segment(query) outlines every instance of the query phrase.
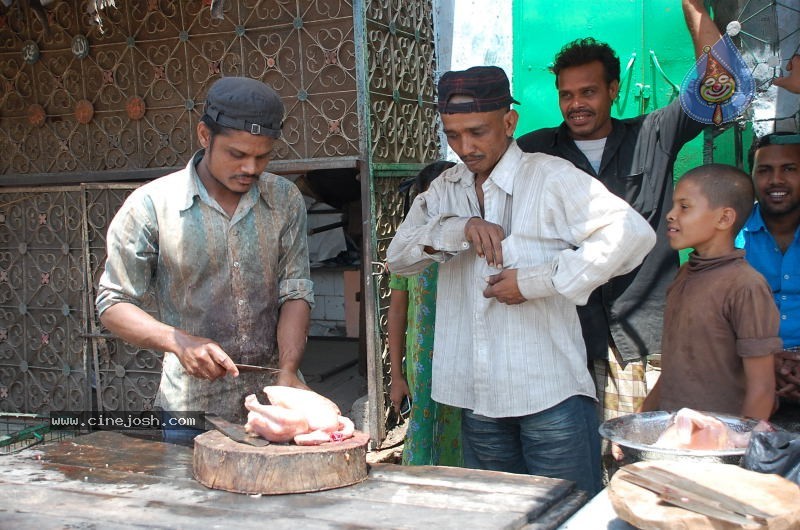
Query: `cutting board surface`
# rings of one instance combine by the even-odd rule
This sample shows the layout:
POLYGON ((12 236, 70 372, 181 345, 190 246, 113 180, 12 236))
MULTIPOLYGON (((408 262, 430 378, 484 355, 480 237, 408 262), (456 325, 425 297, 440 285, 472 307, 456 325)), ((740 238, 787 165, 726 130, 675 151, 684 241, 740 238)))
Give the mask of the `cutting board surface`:
POLYGON ((691 480, 749 504, 773 515, 766 526, 751 525, 743 526, 710 518, 661 502, 657 494, 620 478, 623 473, 614 474, 608 486, 608 493, 613 507, 621 519, 643 530, 722 530, 744 528, 758 528, 766 530, 800 530, 800 486, 779 476, 757 473, 730 464, 689 462, 661 462, 651 461, 633 464, 621 468, 636 467, 658 467, 691 480))
POLYGON ((352 438, 337 442, 326 443, 318 446, 299 446, 292 444, 273 444, 263 447, 256 447, 237 442, 217 431, 210 431, 196 437, 194 442, 193 471, 195 478, 206 487, 239 493, 258 494, 278 494, 320 491, 355 484, 367 478, 366 447, 370 437, 366 434, 357 430, 352 438))

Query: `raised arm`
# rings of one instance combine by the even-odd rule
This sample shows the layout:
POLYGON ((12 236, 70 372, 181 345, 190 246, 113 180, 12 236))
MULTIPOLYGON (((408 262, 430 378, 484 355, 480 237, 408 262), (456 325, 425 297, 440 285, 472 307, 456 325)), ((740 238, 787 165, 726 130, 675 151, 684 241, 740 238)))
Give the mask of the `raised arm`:
POLYGON ((721 36, 720 32, 704 5, 704 0, 682 0, 682 6, 687 27, 693 41, 696 59, 702 55, 704 46, 711 46, 719 40, 721 36))
POLYGON ((786 90, 796 94, 800 94, 800 54, 796 54, 788 61, 786 68, 787 73, 785 76, 774 79, 773 84, 786 90))

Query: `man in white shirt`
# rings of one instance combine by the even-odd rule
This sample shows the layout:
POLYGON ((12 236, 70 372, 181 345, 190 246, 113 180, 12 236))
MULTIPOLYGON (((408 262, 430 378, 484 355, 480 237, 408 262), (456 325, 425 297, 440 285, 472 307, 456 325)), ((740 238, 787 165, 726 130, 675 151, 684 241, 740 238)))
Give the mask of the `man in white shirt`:
POLYGON ((621 199, 567 161, 550 155, 523 153, 512 139, 518 118, 506 75, 500 68, 490 66, 445 73, 438 84, 438 105, 448 142, 463 162, 443 173, 424 194, 418 196, 388 249, 389 268, 402 276, 417 273, 433 262, 440 262, 433 364, 433 399, 463 409, 462 430, 465 462, 468 467, 540 475, 570 480, 592 495, 600 489, 600 448, 593 381, 586 367, 586 353, 576 309, 598 285, 637 266, 655 243, 655 234, 646 221, 621 199))

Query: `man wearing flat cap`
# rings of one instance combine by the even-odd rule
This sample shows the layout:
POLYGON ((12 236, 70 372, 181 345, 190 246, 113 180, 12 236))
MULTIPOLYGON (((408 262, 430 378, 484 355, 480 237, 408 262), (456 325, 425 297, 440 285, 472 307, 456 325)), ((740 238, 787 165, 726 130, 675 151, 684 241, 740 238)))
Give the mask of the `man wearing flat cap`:
POLYGON ((462 409, 462 434, 465 462, 468 467, 570 479, 592 494, 600 489, 600 449, 594 385, 586 367, 586 353, 576 309, 598 285, 637 266, 656 241, 653 231, 639 214, 595 180, 566 161, 546 154, 524 154, 512 139, 518 118, 505 73, 498 67, 486 66, 444 73, 438 85, 438 107, 449 144, 463 162, 444 172, 414 203, 387 250, 390 270, 401 275, 415 274, 433 262, 440 262, 433 362, 433 399, 462 409))
MULTIPOLYGON (((107 239, 107 261, 100 281, 96 305, 102 324, 118 337, 138 346, 165 352, 156 405, 168 414, 189 411, 213 412, 231 421, 245 421, 244 397, 268 383, 305 388, 297 373, 305 346, 311 306, 314 302, 306 238, 306 210, 300 191, 287 179, 265 172, 282 126, 284 107, 277 93, 261 81, 240 77, 224 77, 210 87, 196 133, 201 148, 183 169, 137 188, 127 199, 110 224, 107 239), (277 376, 256 376, 239 372, 234 363, 276 368, 277 376), (160 321, 142 309, 146 294, 153 293, 158 304, 160 321)), ((165 431, 165 438, 180 441, 187 433, 165 431)))

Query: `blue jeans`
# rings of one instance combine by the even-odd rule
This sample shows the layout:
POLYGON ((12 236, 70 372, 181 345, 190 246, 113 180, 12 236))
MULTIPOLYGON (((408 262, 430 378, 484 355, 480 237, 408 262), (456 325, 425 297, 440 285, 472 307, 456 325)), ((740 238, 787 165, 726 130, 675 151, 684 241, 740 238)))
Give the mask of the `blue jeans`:
POLYGON ((162 423, 162 441, 169 443, 193 447, 194 438, 199 435, 207 431, 204 430, 178 426, 170 426, 169 419, 175 417, 167 411, 161 411, 162 423))
POLYGON ((465 466, 470 468, 536 475, 573 481, 579 489, 594 495, 601 490, 600 440, 595 401, 588 397, 575 395, 544 411, 520 417, 493 418, 477 415, 466 409, 462 411, 462 438, 465 466))

